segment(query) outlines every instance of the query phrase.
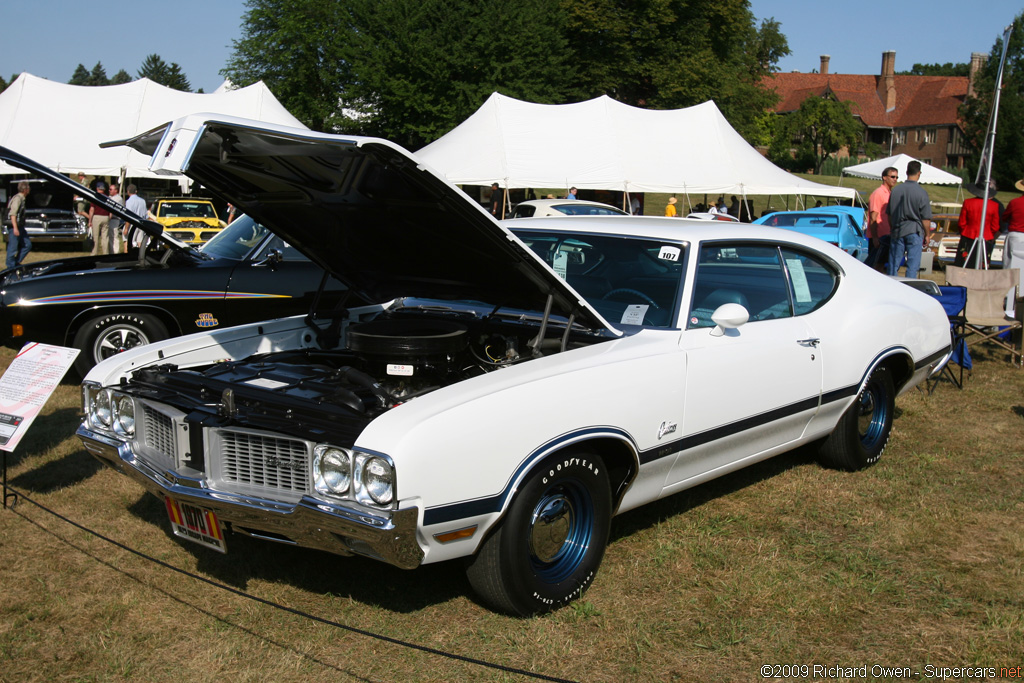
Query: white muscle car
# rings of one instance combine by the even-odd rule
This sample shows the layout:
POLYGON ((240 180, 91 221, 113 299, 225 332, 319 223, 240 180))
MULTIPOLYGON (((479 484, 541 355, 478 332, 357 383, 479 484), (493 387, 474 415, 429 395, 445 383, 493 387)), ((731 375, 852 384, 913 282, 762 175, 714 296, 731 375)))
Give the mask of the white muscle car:
POLYGON ((824 463, 851 471, 875 463, 888 443, 896 397, 939 369, 950 351, 949 323, 938 301, 866 267, 837 248, 795 232, 692 220, 618 216, 497 222, 463 193, 400 148, 382 140, 323 134, 196 114, 126 143, 151 155, 154 172, 185 173, 275 232, 373 305, 316 310, 302 316, 195 334, 137 348, 99 363, 83 383, 85 418, 78 433, 88 451, 164 499, 175 534, 224 552, 237 534, 380 560, 403 568, 467 557, 469 581, 485 603, 507 613, 526 615, 551 610, 579 597, 595 579, 606 545, 612 516, 809 442, 819 441, 824 463))

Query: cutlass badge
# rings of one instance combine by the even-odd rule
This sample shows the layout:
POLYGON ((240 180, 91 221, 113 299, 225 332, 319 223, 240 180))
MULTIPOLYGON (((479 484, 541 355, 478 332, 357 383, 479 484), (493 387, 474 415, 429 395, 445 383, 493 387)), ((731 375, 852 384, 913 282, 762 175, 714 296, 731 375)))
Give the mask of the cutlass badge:
POLYGON ((670 434, 675 432, 677 428, 677 423, 671 422, 663 421, 659 427, 657 436, 660 441, 665 435, 670 434))

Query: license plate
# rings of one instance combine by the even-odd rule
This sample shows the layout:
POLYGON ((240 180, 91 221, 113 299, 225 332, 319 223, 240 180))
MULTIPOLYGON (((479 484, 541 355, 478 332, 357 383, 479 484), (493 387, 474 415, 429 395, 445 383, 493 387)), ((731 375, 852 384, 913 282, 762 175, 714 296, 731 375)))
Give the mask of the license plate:
POLYGON ((166 497, 165 501, 172 528, 175 535, 226 554, 226 547, 219 521, 215 513, 211 511, 166 497))

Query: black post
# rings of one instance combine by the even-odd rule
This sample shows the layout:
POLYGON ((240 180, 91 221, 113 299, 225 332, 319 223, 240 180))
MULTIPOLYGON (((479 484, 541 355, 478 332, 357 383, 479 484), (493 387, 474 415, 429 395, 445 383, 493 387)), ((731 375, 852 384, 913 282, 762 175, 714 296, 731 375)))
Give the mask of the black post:
POLYGON ((16 493, 12 492, 8 493, 7 478, 7 462, 8 452, 4 449, 2 457, 2 474, 3 496, 3 501, 2 503, 3 509, 7 509, 8 505, 8 498, 12 499, 11 508, 15 505, 18 497, 16 493))

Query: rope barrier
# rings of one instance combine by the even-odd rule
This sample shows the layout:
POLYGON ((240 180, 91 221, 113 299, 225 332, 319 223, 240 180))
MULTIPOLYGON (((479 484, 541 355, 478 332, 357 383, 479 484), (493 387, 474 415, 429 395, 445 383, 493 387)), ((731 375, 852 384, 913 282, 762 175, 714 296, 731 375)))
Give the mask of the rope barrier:
MULTIPOLYGON (((395 645, 450 659, 535 679, 560 683, 575 683, 569 679, 559 678, 452 653, 361 629, 321 617, 256 596, 181 568, 132 548, 87 527, 45 506, 11 487, 6 487, 17 496, 17 500, 28 502, 56 518, 78 529, 149 562, 204 583, 211 586, 258 603, 308 620, 395 645)), ((23 519, 30 520, 19 513, 23 519)))

